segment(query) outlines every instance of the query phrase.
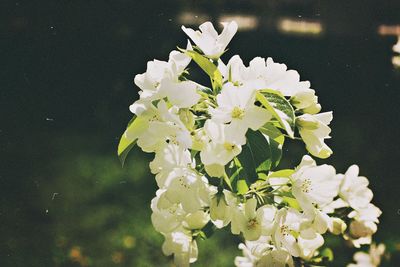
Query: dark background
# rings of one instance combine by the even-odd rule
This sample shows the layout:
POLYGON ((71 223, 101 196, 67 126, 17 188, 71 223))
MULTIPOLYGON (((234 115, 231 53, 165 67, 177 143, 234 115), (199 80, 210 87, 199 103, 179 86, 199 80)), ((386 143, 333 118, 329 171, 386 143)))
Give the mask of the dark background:
MULTIPOLYGON (((157 188, 147 166, 151 156, 135 149, 122 170, 115 153, 117 142, 131 116, 128 107, 137 97, 137 89, 133 84, 134 75, 145 71, 146 62, 155 58, 166 60, 170 51, 187 43, 181 28, 184 13, 193 23, 207 19, 217 23, 220 17, 227 14, 252 16, 259 20, 258 26, 250 30, 239 31, 229 46, 225 59, 237 53, 247 62, 256 56, 271 57, 299 71, 303 80, 310 80, 325 111, 334 110, 332 140, 327 141, 335 153, 326 161, 342 173, 353 163, 360 165, 361 175, 369 177, 375 196, 373 202, 383 210, 376 241, 385 242, 392 255, 390 266, 399 261, 400 235, 399 130, 400 70, 391 65, 392 47, 397 39, 394 34, 378 35, 379 25, 400 25, 400 1, 393 1, 240 0, 196 1, 192 0, 146 1, 123 0, 103 1, 46 0, 38 1, 4 1, 0 2, 0 80, 0 266, 169 266, 170 262, 161 252, 162 237, 153 230, 150 221, 150 201, 157 188), (321 23, 323 31, 317 35, 282 32, 276 25, 283 18, 321 23)), ((237 251, 238 240, 223 232, 200 244, 200 254, 197 266, 231 266, 237 251)), ((295 167, 305 150, 302 145, 289 143, 285 148, 287 157, 282 166, 295 167)), ((353 251, 331 239, 338 260, 336 267, 350 261, 353 251)))

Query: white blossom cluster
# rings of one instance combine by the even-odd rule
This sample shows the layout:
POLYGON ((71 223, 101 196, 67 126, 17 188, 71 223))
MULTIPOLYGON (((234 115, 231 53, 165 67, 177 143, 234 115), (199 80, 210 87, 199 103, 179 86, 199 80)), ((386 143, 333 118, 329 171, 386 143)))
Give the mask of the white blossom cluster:
POLYGON ((329 137, 332 112, 320 113, 321 107, 315 94, 308 81, 301 81, 297 71, 287 69, 286 65, 274 62, 272 58, 256 57, 246 66, 237 54, 224 63, 220 58, 238 29, 236 22, 223 23, 223 31, 219 35, 210 22, 205 22, 198 31, 182 27, 193 43, 189 41, 186 48, 171 52, 168 61, 155 60, 148 62, 146 72, 135 76, 135 83, 140 89, 140 98, 129 107, 135 116, 122 137, 119 146, 119 154, 123 159, 133 145, 137 144, 143 151, 156 154, 150 166, 159 187, 151 204, 153 225, 165 238, 162 248, 165 255, 173 255, 176 266, 188 266, 197 260, 198 254, 197 242, 199 238, 207 238, 216 229, 227 228, 235 235, 241 235, 245 243, 238 245, 244 255, 235 259, 235 266, 292 266, 296 263, 321 263, 328 259, 323 235, 328 232, 342 236, 357 246, 371 243, 371 237, 376 231, 380 209, 370 203, 374 193, 368 188, 368 179, 359 175, 358 166, 352 165, 345 174, 337 174, 334 167, 327 165, 317 165, 313 158, 306 155, 295 169, 276 170, 285 138, 299 139, 303 141, 308 152, 315 157, 327 159, 333 152, 324 142, 329 137), (199 67, 210 79, 209 86, 190 80, 189 64, 199 67))

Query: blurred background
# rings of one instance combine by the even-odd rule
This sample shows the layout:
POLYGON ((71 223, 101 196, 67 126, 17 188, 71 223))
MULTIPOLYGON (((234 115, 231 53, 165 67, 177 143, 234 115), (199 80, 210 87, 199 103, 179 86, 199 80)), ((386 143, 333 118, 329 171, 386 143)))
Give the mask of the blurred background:
MULTIPOLYGON (((134 75, 145 71, 147 61, 154 59, 166 60, 170 50, 186 44, 186 37, 179 27, 183 24, 194 27, 207 20, 217 23, 226 20, 237 20, 240 29, 223 58, 239 53, 246 63, 255 56, 270 57, 299 71, 303 80, 310 80, 325 111, 334 110, 332 140, 328 141, 335 154, 325 162, 335 165, 339 172, 343 172, 352 164, 359 164, 362 175, 369 177, 375 196, 373 202, 383 210, 376 241, 385 242, 392 258, 385 266, 395 266, 400 263, 400 236, 399 127, 400 73, 392 49, 400 32, 400 2, 396 0, 377 1, 357 0, 318 1, 314 0, 177 0, 161 1, 107 0, 88 1, 66 0, 12 1, 2 0, 0 4, 0 80, 0 266, 172 266, 171 259, 161 254, 162 236, 153 230, 150 219, 150 201, 157 187, 147 165, 153 156, 134 149, 122 169, 115 152, 119 138, 131 116, 128 107, 138 96, 133 80, 134 75)), ((199 261, 193 266, 232 266, 234 257, 240 253, 237 249, 239 239, 222 230, 209 240, 200 242, 199 261)), ((285 159, 281 164, 281 168, 296 166, 305 150, 302 144, 289 142, 285 147, 285 159)), ((335 266, 343 266, 350 261, 354 250, 341 244, 339 239, 329 239, 337 258, 335 266)))

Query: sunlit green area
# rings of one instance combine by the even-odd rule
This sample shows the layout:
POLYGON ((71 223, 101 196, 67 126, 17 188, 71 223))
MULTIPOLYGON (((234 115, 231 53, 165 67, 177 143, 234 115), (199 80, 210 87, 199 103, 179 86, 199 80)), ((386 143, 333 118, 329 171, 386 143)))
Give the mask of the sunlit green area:
MULTIPOLYGON (((35 216, 42 221, 45 233, 40 236, 30 231, 23 240, 9 235, 8 244, 17 247, 24 246, 23 242, 39 246, 41 258, 37 258, 37 247, 23 251, 25 256, 14 263, 21 264, 29 262, 36 266, 94 266, 172 266, 172 257, 166 257, 161 253, 162 236, 153 229, 150 219, 150 201, 156 191, 156 184, 147 166, 151 156, 143 153, 137 149, 133 151, 123 169, 114 153, 102 153, 100 139, 95 139, 89 144, 86 136, 51 139, 50 145, 54 150, 53 158, 43 171, 49 175, 49 181, 38 184, 40 192, 36 201, 37 208, 35 216), (40 237, 33 241, 24 239, 33 237, 40 237)), ((202 258, 193 266, 230 266, 237 251, 238 239, 220 231, 212 240, 198 242, 202 258)), ((7 263, 13 266, 11 260, 7 263)))

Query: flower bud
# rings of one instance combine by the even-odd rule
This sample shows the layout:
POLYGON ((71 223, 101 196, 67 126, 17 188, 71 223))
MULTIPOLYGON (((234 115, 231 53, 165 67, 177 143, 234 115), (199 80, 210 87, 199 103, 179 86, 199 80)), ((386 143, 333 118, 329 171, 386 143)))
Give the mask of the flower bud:
POLYGON ((350 233, 352 237, 357 238, 370 236, 372 235, 376 232, 377 228, 376 224, 374 222, 368 221, 352 221, 350 225, 350 233))
POLYGON ((298 117, 296 121, 296 124, 301 128, 303 128, 309 130, 315 130, 319 128, 319 124, 317 120, 315 120, 312 118, 306 118, 298 117))
POLYGON ((199 210, 193 213, 190 213, 186 216, 184 222, 183 220, 183 225, 187 228, 192 230, 199 229, 203 228, 207 223, 209 221, 209 217, 207 213, 199 210))
POLYGON ((332 234, 337 235, 343 234, 346 229, 347 229, 347 225, 346 224, 342 219, 338 218, 333 218, 332 223, 332 224, 329 230, 332 234))
POLYGON ((223 193, 219 194, 216 194, 211 200, 210 211, 210 215, 212 220, 225 220, 227 216, 228 210, 228 206, 223 193))
POLYGON ((318 102, 318 98, 319 97, 315 96, 315 91, 311 89, 303 91, 301 91, 295 94, 290 100, 292 104, 293 105, 298 109, 300 109, 303 113, 314 114, 318 113, 321 109, 320 103, 319 105, 318 102))
POLYGON ((318 104, 315 104, 303 109, 303 113, 314 114, 316 114, 321 111, 321 105, 317 103, 318 104))

